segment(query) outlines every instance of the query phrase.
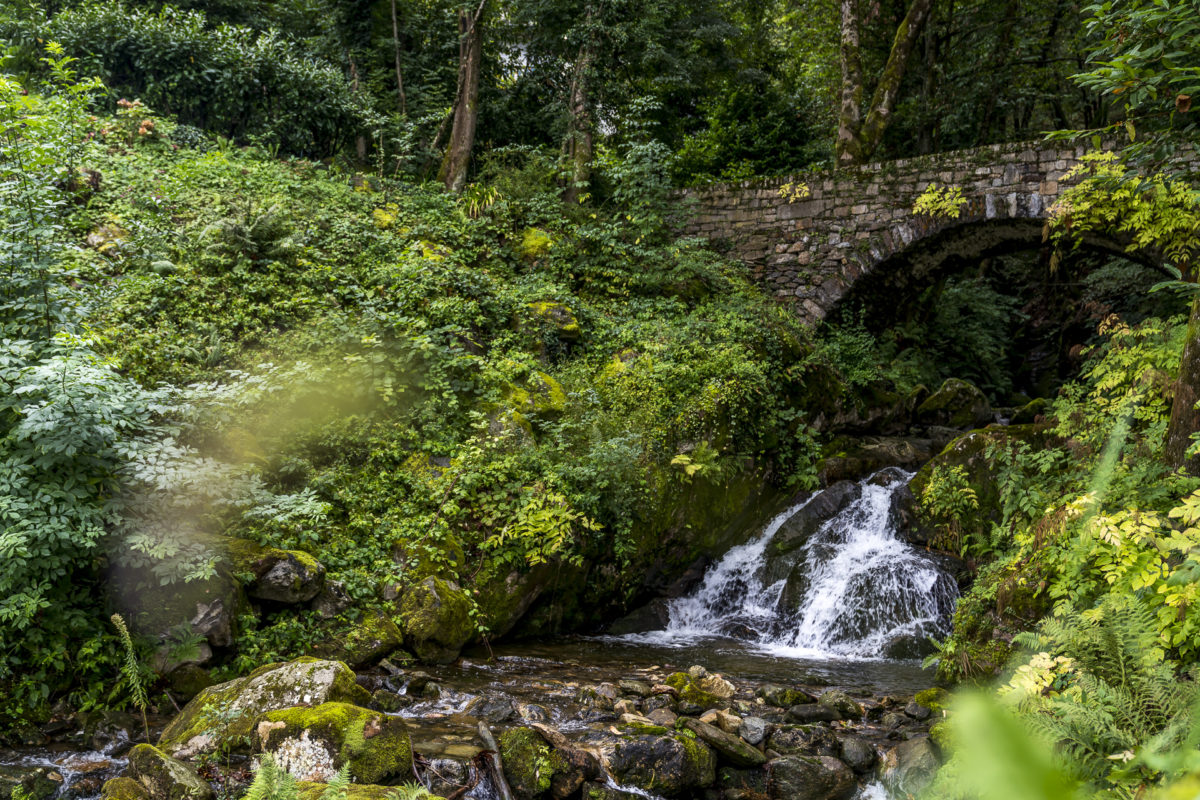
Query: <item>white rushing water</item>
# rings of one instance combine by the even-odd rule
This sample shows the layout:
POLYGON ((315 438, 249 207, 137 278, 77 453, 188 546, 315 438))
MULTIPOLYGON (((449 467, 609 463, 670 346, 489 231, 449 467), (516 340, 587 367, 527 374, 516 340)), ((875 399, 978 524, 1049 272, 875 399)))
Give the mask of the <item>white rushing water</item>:
POLYGON ((860 482, 859 496, 813 530, 801 546, 772 548, 772 543, 789 522, 820 496, 820 492, 773 518, 758 537, 732 549, 708 571, 699 587, 689 596, 671 602, 669 625, 664 631, 640 635, 643 640, 666 644, 717 636, 735 638, 774 654, 796 657, 878 658, 915 656, 928 637, 945 635, 957 593, 956 582, 929 557, 899 538, 891 511, 893 497, 912 476, 894 469, 860 482))

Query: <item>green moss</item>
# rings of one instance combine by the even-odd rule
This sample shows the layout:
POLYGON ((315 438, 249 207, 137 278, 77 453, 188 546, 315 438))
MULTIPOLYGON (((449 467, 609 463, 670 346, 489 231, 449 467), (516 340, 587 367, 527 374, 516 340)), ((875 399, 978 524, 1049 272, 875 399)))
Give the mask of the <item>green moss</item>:
POLYGON ((309 738, 324 741, 335 757, 334 769, 349 765, 351 775, 357 782, 371 784, 407 775, 412 768, 412 753, 409 735, 402 719, 345 703, 331 702, 312 707, 298 707, 273 711, 263 716, 263 720, 269 723, 283 723, 285 727, 269 730, 263 749, 275 750, 287 739, 296 738, 307 730, 309 738))
POLYGON ((506 779, 517 796, 523 798, 536 798, 549 791, 555 769, 550 747, 538 733, 530 728, 519 727, 503 732, 497 739, 506 779))
POLYGON ((524 229, 519 249, 522 258, 528 261, 535 261, 547 255, 554 245, 554 238, 543 229, 534 227, 524 229))
POLYGON ((659 725, 649 725, 642 723, 633 722, 624 724, 620 727, 633 734, 640 735, 648 734, 661 735, 668 733, 669 729, 659 725))
POLYGON ((412 649, 421 660, 440 663, 448 663, 454 660, 463 646, 474 637, 475 629, 470 613, 472 606, 470 600, 457 585, 435 577, 430 577, 405 592, 400 607, 400 617, 406 645, 412 649))
POLYGON ((149 791, 134 779, 127 777, 118 777, 106 781, 102 788, 101 800, 151 800, 151 795, 149 791))
POLYGON ((665 680, 666 684, 677 690, 682 701, 708 708, 712 708, 722 705, 722 699, 698 687, 687 673, 677 672, 672 674, 665 680))
POLYGON ((914 702, 928 709, 935 714, 942 712, 950 700, 950 695, 946 690, 938 687, 933 687, 917 693, 914 697, 914 702))
POLYGON ((403 633, 390 617, 378 610, 371 610, 364 614, 363 618, 346 632, 321 646, 318 651, 345 662, 353 668, 377 662, 398 650, 403 645, 403 633))

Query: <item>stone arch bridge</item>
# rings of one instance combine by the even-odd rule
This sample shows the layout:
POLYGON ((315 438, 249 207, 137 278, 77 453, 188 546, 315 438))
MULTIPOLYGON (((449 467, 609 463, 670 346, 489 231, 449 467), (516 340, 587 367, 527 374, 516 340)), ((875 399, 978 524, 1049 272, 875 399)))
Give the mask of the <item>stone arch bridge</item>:
MULTIPOLYGON (((1041 246, 1045 220, 1062 187, 1064 175, 1077 164, 1085 148, 1044 142, 999 145, 866 165, 856 168, 684 190, 680 196, 694 203, 686 233, 703 237, 748 264, 757 280, 811 323, 821 320, 858 286, 874 284, 876 296, 902 298, 906 288, 927 283, 938 271, 967 259, 1041 246), (914 202, 930 183, 961 188, 966 202, 958 219, 935 219, 911 213, 914 202), (787 184, 805 183, 811 194, 793 200, 787 184)), ((1116 252, 1124 252, 1115 242, 1091 241, 1092 245, 1116 252)))

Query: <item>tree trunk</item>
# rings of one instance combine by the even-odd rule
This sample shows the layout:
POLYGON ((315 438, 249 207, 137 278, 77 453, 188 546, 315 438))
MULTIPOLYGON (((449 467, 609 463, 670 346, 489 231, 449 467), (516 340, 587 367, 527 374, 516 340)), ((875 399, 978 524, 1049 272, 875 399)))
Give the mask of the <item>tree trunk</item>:
POLYGON ((453 121, 449 142, 442 164, 439 177, 448 191, 459 192, 465 186, 474 141, 478 116, 478 97, 482 55, 482 27, 480 22, 487 0, 483 0, 474 13, 466 9, 459 10, 459 67, 453 121))
POLYGON ((869 104, 866 117, 862 118, 861 101, 864 91, 859 41, 860 13, 855 0, 841 0, 841 27, 842 99, 836 147, 838 165, 851 165, 865 162, 878 146, 889 123, 908 61, 930 12, 933 0, 912 0, 906 16, 897 29, 888 58, 869 104))
POLYGON ((569 102, 571 118, 563 150, 571 162, 571 179, 564 193, 564 201, 573 205, 577 203, 581 195, 587 192, 590 177, 593 153, 593 126, 588 89, 588 77, 592 59, 590 51, 586 46, 578 56, 571 85, 569 102))
POLYGON ((1165 443, 1165 460, 1169 467, 1182 469, 1192 475, 1200 474, 1200 457, 1186 458, 1186 452, 1192 443, 1191 434, 1200 429, 1200 412, 1195 408, 1200 399, 1200 297, 1193 301, 1188 325, 1186 342, 1184 346, 1165 443))
POLYGON ((396 0, 391 0, 391 19, 393 31, 394 51, 395 69, 400 113, 406 116, 406 99, 402 75, 401 52, 396 0))

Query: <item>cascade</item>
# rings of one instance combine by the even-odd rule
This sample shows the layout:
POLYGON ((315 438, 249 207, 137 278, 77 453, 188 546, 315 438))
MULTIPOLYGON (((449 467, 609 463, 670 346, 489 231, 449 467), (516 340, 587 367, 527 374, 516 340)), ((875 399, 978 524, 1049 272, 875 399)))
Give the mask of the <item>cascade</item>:
POLYGON ((732 549, 709 570, 693 594, 670 602, 670 622, 665 630, 640 636, 661 643, 680 643, 706 637, 734 638, 774 654, 805 658, 877 658, 917 656, 929 637, 945 636, 958 592, 955 580, 929 556, 901 540, 892 508, 894 496, 913 475, 891 468, 859 482, 855 497, 808 533, 802 544, 788 548, 779 540, 792 522, 823 494, 819 492, 774 517, 756 538, 732 549))

